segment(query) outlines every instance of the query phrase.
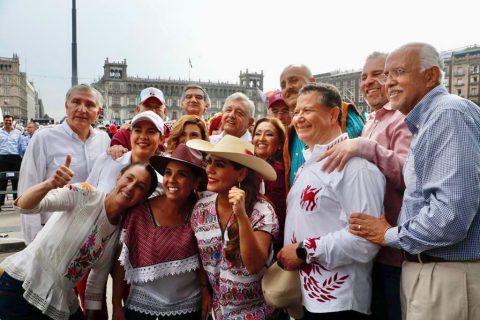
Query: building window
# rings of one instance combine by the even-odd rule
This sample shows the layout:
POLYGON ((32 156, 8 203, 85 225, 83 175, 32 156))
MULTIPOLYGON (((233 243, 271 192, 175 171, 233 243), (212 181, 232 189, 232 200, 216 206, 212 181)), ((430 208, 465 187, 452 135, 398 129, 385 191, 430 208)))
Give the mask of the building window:
POLYGON ((462 90, 461 89, 457 89, 457 95, 461 96, 462 90))
POLYGON ((476 87, 471 87, 470 90, 470 95, 473 96, 477 96, 478 94, 478 87, 474 86, 476 87))
POLYGON ((475 83, 474 84, 478 82, 478 78, 480 77, 477 76, 472 76, 471 79, 471 83, 475 83))
POLYGON ((116 95, 113 95, 112 98, 112 104, 115 105, 120 105, 121 103, 120 96, 116 95))
POLYGON ((463 76, 464 74, 464 72, 463 67, 458 67, 457 70, 456 76, 463 76))
POLYGON ((471 66, 470 67, 470 73, 475 74, 479 73, 480 69, 479 65, 473 65, 471 66))

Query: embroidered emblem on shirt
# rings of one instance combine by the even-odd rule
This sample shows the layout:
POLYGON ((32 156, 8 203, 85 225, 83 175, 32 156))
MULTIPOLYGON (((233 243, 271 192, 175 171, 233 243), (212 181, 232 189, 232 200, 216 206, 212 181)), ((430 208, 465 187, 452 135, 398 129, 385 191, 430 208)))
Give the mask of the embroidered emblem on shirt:
POLYGON ((316 196, 321 189, 322 188, 314 188, 310 185, 306 185, 308 186, 302 191, 300 204, 301 208, 306 210, 307 211, 313 211, 313 210, 316 206, 317 205, 316 196))
POLYGON ((324 282, 320 285, 319 281, 312 275, 317 272, 321 274, 320 270, 324 268, 320 265, 314 263, 312 264, 304 264, 300 271, 302 278, 303 282, 303 286, 307 293, 310 298, 318 301, 319 302, 325 302, 337 299, 337 297, 333 295, 333 291, 340 288, 345 282, 350 275, 340 276, 336 273, 323 281, 324 282))
MULTIPOLYGON (((339 276, 337 272, 333 275, 325 279, 321 285, 318 276, 322 276, 322 272, 325 271, 329 272, 329 270, 317 262, 313 260, 311 263, 302 265, 300 269, 300 273, 302 280, 302 284, 304 289, 310 298, 320 302, 325 302, 336 299, 338 298, 333 294, 335 290, 340 288, 345 282, 349 275, 339 276)), ((313 257, 317 248, 317 241, 320 237, 306 239, 304 243, 310 257, 313 257)))

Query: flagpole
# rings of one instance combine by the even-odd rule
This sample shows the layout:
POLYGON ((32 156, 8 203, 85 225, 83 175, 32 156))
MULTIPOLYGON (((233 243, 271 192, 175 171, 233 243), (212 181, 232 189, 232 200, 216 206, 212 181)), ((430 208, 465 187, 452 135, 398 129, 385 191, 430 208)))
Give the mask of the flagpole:
POLYGON ((191 77, 190 76, 191 76, 191 72, 192 66, 191 59, 189 58, 189 78, 188 76, 189 80, 189 83, 191 81, 191 77))

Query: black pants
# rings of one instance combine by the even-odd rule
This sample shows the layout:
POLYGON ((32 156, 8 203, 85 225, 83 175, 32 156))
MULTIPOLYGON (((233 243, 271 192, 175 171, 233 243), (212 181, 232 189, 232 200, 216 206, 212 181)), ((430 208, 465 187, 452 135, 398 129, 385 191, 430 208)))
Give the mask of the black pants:
POLYGON ((307 311, 304 307, 304 316, 303 320, 364 320, 368 319, 368 315, 363 314, 352 310, 336 312, 322 313, 311 313, 307 311))
MULTIPOLYGON (((42 313, 39 309, 32 305, 23 297, 24 291, 22 287, 22 282, 11 277, 6 273, 4 273, 0 278, 0 319, 5 320, 51 320, 51 318, 42 313)), ((69 320, 83 320, 84 318, 83 313, 79 307, 76 312, 69 317, 69 320)))
MULTIPOLYGON (((18 155, 0 155, 0 172, 5 171, 19 171, 20 169, 22 158, 18 155)), ((0 179, 0 191, 5 191, 7 187, 8 183, 8 179, 0 179)), ((13 190, 17 190, 18 183, 18 179, 10 179, 12 183, 13 190)), ((5 201, 5 195, 1 193, 0 198, 0 205, 4 205, 5 201)), ((14 199, 16 199, 18 195, 14 194, 14 199)))
POLYGON ((375 261, 372 272, 372 280, 373 288, 371 309, 372 311, 371 320, 401 320, 400 288, 401 268, 387 265, 376 262, 375 261))

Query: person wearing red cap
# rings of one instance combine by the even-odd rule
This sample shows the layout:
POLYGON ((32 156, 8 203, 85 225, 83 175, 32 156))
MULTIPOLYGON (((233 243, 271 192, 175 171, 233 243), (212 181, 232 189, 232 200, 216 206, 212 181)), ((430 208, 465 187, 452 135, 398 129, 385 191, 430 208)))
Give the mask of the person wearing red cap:
POLYGON ((288 128, 292 120, 292 113, 289 108, 284 99, 280 90, 275 90, 269 97, 268 102, 268 106, 269 114, 273 117, 279 119, 283 124, 285 128, 288 128))

